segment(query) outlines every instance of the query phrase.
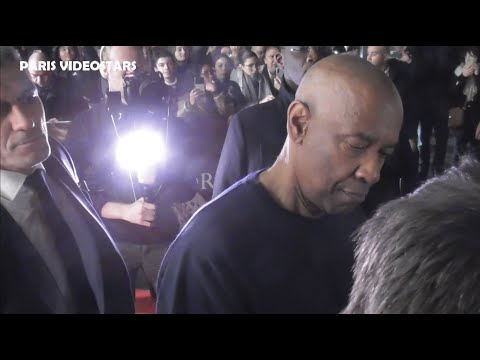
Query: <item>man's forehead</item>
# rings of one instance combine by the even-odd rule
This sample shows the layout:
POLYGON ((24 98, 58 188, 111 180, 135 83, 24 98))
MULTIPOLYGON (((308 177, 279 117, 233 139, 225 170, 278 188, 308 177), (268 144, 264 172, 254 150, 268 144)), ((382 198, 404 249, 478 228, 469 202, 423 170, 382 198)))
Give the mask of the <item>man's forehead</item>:
POLYGON ((34 86, 30 79, 25 71, 20 71, 18 67, 19 65, 15 63, 15 64, 0 68, 0 97, 3 99, 13 98, 22 93, 26 90, 33 88, 34 86))
POLYGON ((266 49, 266 56, 272 56, 278 53, 279 52, 277 48, 273 47, 270 47, 270 49, 269 47, 267 51, 266 49))
POLYGON ((372 111, 353 111, 341 119, 339 119, 336 127, 340 133, 347 134, 351 136, 356 136, 372 142, 380 142, 384 144, 384 146, 393 146, 397 142, 399 132, 402 122, 401 114, 398 114, 393 108, 387 109, 378 108, 379 112, 375 113, 372 111))
POLYGON ((135 61, 139 62, 144 60, 143 52, 140 48, 124 46, 113 46, 110 52, 110 56, 111 60, 116 61, 135 61))
POLYGON ((157 63, 157 64, 161 64, 172 63, 174 62, 172 58, 169 56, 167 57, 162 57, 158 58, 157 63))
POLYGON ((386 47, 384 46, 368 46, 367 51, 370 52, 381 53, 386 52, 386 47))
POLYGON ((334 133, 336 138, 343 140, 353 138, 368 142, 370 144, 378 144, 383 148, 393 148, 398 142, 400 128, 400 124, 396 124, 385 119, 385 121, 369 121, 358 119, 352 123, 344 122, 330 128, 334 133))

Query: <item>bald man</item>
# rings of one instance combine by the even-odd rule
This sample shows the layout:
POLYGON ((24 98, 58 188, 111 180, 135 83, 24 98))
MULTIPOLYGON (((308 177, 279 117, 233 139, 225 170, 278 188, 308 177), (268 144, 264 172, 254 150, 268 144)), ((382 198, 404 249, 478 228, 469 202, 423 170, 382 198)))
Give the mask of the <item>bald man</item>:
POLYGON ((161 266, 158 283, 157 313, 339 313, 347 303, 352 279, 353 247, 349 238, 363 220, 357 207, 365 198, 371 186, 377 182, 385 157, 392 152, 398 140, 403 114, 400 96, 389 78, 373 66, 360 58, 340 55, 326 58, 312 66, 301 82, 294 100, 288 108, 287 135, 281 154, 271 168, 252 173, 199 211, 183 229, 168 251, 161 266))
POLYGON ((65 118, 68 114, 68 92, 67 85, 64 79, 57 77, 54 71, 42 70, 38 69, 41 62, 46 62, 51 60, 45 53, 40 50, 35 50, 30 56, 28 60, 28 72, 38 91, 39 96, 44 106, 46 118, 48 120, 55 118, 61 120, 70 120, 65 118))

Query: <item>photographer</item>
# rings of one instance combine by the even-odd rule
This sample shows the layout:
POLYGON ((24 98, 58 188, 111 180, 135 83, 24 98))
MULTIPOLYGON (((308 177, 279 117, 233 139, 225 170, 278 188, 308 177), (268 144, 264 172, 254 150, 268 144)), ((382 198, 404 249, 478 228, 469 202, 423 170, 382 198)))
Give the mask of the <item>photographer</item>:
POLYGON ((62 81, 62 79, 57 77, 54 71, 40 70, 39 64, 42 62, 47 63, 50 59, 45 53, 40 50, 34 50, 28 59, 28 70, 30 77, 34 83, 44 106, 45 114, 47 120, 54 118, 64 120, 68 119, 66 94, 67 92, 66 83, 62 81))
MULTIPOLYGON (((110 67, 106 73, 109 88, 105 101, 93 106, 90 110, 81 114, 72 126, 66 142, 79 171, 80 178, 85 180, 95 207, 112 234, 130 272, 132 289, 135 289, 138 270, 143 270, 150 289, 154 289, 160 264, 169 245, 179 231, 179 223, 172 209, 172 203, 186 201, 192 198, 194 193, 195 178, 191 179, 178 164, 184 164, 189 145, 182 144, 188 137, 181 121, 177 120, 167 122, 165 127, 164 114, 161 110, 166 100, 164 86, 161 82, 150 80, 147 75, 147 62, 142 47, 113 46, 103 48, 101 60, 137 62, 135 70, 116 70, 110 67), (161 168, 152 170, 161 176, 156 182, 148 181, 148 186, 141 184, 135 172, 123 169, 118 164, 116 151, 120 139, 124 139, 128 134, 145 125, 152 126, 161 133, 168 133, 169 142, 173 144, 171 149, 167 149, 169 156, 167 161, 161 168)), ((156 150, 152 150, 143 157, 157 156, 156 150)), ((138 149, 128 148, 129 156, 138 149)), ((140 163, 145 158, 137 158, 133 161, 140 163)))

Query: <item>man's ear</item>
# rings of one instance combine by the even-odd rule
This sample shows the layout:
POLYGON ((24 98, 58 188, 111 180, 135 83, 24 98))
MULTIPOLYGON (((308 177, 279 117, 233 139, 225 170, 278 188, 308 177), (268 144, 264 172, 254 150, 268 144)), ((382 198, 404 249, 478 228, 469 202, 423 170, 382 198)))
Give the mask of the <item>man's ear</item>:
POLYGON ((108 69, 105 65, 105 67, 101 66, 100 68, 100 72, 101 76, 105 79, 108 80, 108 69))
POLYGON ((295 100, 289 106, 287 114, 288 118, 287 123, 287 127, 288 135, 293 143, 300 144, 302 143, 305 137, 308 130, 309 121, 311 116, 310 112, 307 106, 299 100, 295 100))
POLYGON ((106 80, 108 80, 108 71, 109 70, 105 69, 100 68, 100 75, 102 75, 102 77, 106 80))
MULTIPOLYGON (((108 80, 108 67, 106 66, 100 66, 100 68, 99 70, 101 75, 104 79, 108 80)), ((102 46, 99 51, 99 56, 100 60, 103 60, 103 53, 108 50, 105 49, 107 48, 106 46, 102 46)))

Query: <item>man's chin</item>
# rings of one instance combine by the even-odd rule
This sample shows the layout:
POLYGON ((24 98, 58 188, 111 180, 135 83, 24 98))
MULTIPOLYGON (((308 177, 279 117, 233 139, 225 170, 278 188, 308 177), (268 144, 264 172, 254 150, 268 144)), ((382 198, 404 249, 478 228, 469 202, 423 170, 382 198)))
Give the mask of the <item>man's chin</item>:
POLYGON ((29 153, 30 156, 27 155, 28 158, 30 158, 30 163, 32 167, 35 166, 44 161, 50 156, 51 150, 49 144, 46 140, 42 141, 38 141, 35 145, 31 145, 29 150, 31 150, 29 153))
POLYGON ((341 204, 336 204, 326 209, 326 212, 331 215, 337 215, 346 214, 353 211, 354 210, 360 206, 360 203, 343 203, 341 204))

